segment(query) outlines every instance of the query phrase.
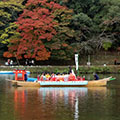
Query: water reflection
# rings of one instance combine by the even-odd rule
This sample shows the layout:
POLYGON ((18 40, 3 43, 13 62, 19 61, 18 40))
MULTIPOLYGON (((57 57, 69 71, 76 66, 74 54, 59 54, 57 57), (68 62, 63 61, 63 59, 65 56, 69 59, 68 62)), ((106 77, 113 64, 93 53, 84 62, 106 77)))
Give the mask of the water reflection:
MULTIPOLYGON (((112 113, 111 110, 115 105, 114 104, 113 99, 111 95, 111 90, 110 90, 105 87, 92 88, 80 87, 69 88, 69 87, 64 88, 58 87, 51 88, 53 87, 45 88, 26 88, 20 87, 16 88, 12 87, 6 80, 6 87, 1 87, 4 88, 0 90, 6 94, 1 96, 4 100, 4 104, 2 104, 2 110, 9 111, 10 108, 11 112, 7 118, 10 117, 11 119, 18 120, 69 120, 94 120, 99 119, 97 120, 104 119, 110 118, 113 116, 109 115, 112 113)), ((4 117, 6 116, 1 114, 4 112, 0 111, 0 115, 1 115, 0 119, 6 118, 4 117)), ((118 108, 113 110, 116 114, 116 110, 120 109, 117 107, 118 108)), ((5 83, 1 81, 1 84, 5 83)), ((12 76, 7 76, 8 78, 12 76)), ((113 94, 115 95, 115 93, 112 93, 113 94)))
MULTIPOLYGON (((60 116, 64 116, 64 118, 71 120, 79 120, 85 111, 87 114, 87 110, 90 108, 85 109, 86 106, 90 99, 93 98, 93 99, 99 97, 97 98, 103 97, 101 98, 105 100, 106 94, 106 90, 108 90, 104 87, 105 88, 100 87, 102 88, 52 88, 48 87, 50 88, 12 88, 12 89, 14 93, 14 107, 16 115, 20 117, 23 120, 30 120, 34 119, 38 120, 41 118, 44 120, 48 119, 51 120, 59 120, 60 118, 60 116)), ((93 102, 92 100, 91 102, 93 102)))
POLYGON ((12 87, 11 90, 12 91, 13 91, 14 96, 13 98, 14 102, 14 106, 15 114, 18 118, 19 116, 19 119, 26 120, 31 120, 37 115, 33 112, 35 108, 36 110, 37 106, 38 105, 40 104, 36 104, 35 105, 35 101, 37 103, 36 100, 38 99, 36 99, 38 95, 38 89, 36 88, 31 89, 33 88, 24 88, 20 87, 16 88, 12 87))
POLYGON ((39 96, 43 98, 43 102, 45 103, 46 99, 50 97, 52 97, 52 101, 55 103, 57 103, 60 99, 64 99, 64 103, 67 104, 68 104, 69 101, 72 105, 74 102, 72 102, 76 99, 74 98, 79 95, 79 96, 83 97, 87 94, 87 90, 89 89, 85 88, 40 88, 39 91, 39 96))
MULTIPOLYGON (((0 79, 0 120, 9 120, 7 119, 14 120, 115 120, 120 119, 120 113, 119 115, 120 107, 120 99, 119 101, 120 95, 119 88, 113 87, 107 88, 109 87, 87 88, 60 88, 62 87, 54 88, 26 88, 20 87, 16 88, 12 87, 8 81, 5 81, 5 78, 11 78, 11 80, 13 76, 1 76, 0 79)), ((119 78, 119 76, 117 81, 111 81, 112 83, 109 83, 113 85, 113 82, 118 86, 120 85, 119 78)))
POLYGON ((79 106, 78 101, 78 97, 84 98, 87 94, 88 89, 86 88, 40 88, 39 90, 39 94, 41 98, 42 96, 43 102, 45 105, 47 102, 47 98, 52 98, 52 101, 54 105, 58 105, 56 104, 59 103, 61 101, 63 105, 67 105, 71 106, 71 109, 74 110, 74 119, 77 120, 78 120, 79 116, 78 113, 79 115, 79 111, 78 106, 79 108, 78 104, 79 106))
MULTIPOLYGON (((12 88, 14 92, 14 107, 16 114, 20 113, 19 114, 21 118, 26 120, 26 118, 29 119, 27 118, 31 119, 33 116, 38 118, 41 117, 45 116, 46 117, 51 116, 51 119, 55 119, 56 117, 55 113, 60 110, 62 112, 64 112, 64 109, 61 108, 69 107, 70 106, 71 113, 72 112, 74 111, 74 116, 75 120, 77 120, 79 116, 78 101, 79 98, 77 97, 81 97, 84 98, 87 94, 88 89, 86 88, 42 88, 38 89, 34 88, 33 89, 29 88, 12 88), (33 114, 35 111, 35 115, 33 114), (41 113, 43 114, 38 114, 41 113), (30 103, 32 104, 29 104, 30 103)), ((68 111, 70 109, 65 109, 68 111)), ((57 115, 61 114, 63 113, 60 113, 57 115)))
MULTIPOLYGON (((120 79, 119 81, 120 76, 118 74, 117 80, 109 82, 111 86, 110 87, 86 88, 33 88, 24 88, 20 87, 16 88, 12 87, 9 82, 4 80, 7 78, 13 79, 15 77, 13 76, 1 75, 0 78, 0 120, 115 120, 120 119, 120 113, 119 115, 120 107, 120 79)), ((105 76, 104 76, 100 78, 107 77, 105 76)), ((114 75, 113 77, 117 76, 114 75)))

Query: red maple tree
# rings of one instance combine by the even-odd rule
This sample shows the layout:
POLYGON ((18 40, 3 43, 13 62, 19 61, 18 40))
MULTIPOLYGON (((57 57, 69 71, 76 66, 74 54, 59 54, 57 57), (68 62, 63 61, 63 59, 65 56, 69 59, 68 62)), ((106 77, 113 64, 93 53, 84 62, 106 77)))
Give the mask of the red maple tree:
POLYGON ((61 9, 62 9, 66 8, 58 4, 53 1, 49 2, 48 0, 28 0, 26 7, 23 12, 18 19, 16 23, 16 24, 20 25, 19 26, 17 30, 20 34, 21 37, 19 38, 14 39, 10 41, 10 44, 8 48, 8 52, 3 54, 5 57, 9 57, 13 56, 19 58, 17 59, 28 58, 34 58, 37 60, 47 60, 50 56, 51 53, 49 47, 47 47, 51 42, 52 37, 55 35, 56 35, 56 31, 54 27, 59 24, 54 20, 54 16, 53 14, 56 10, 61 9))

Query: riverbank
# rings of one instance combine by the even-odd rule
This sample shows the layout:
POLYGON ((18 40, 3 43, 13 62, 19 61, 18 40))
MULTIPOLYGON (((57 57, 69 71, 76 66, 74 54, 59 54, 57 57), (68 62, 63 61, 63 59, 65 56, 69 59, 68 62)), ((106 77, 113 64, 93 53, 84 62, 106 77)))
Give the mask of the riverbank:
MULTIPOLYGON (((0 66, 0 71, 11 71, 15 69, 25 69, 31 72, 31 74, 41 74, 43 72, 56 72, 54 73, 61 72, 59 73, 68 72, 69 70, 69 66, 53 66, 47 65, 49 66, 0 66)), ((111 65, 103 66, 99 65, 97 66, 89 66, 83 65, 85 66, 80 65, 82 66, 79 66, 79 68, 77 72, 79 74, 90 74, 94 72, 98 73, 107 74, 115 74, 120 73, 120 65, 111 65)), ((74 71, 75 71, 75 66, 71 66, 74 71)))
MULTIPOLYGON (((95 53, 91 55, 79 55, 78 61, 79 59, 79 64, 80 66, 87 65, 88 60, 91 64, 91 65, 96 66, 102 65, 101 66, 105 64, 108 65, 114 65, 115 60, 117 60, 118 63, 120 63, 120 51, 102 51, 95 53)), ((67 61, 69 60, 49 60, 51 59, 44 61, 34 61, 35 63, 35 65, 43 66, 43 65, 60 66, 75 65, 74 55, 72 59, 71 57, 71 60, 67 61)), ((0 58, 0 65, 5 65, 5 62, 7 62, 7 59, 3 58, 0 58)), ((19 65, 25 65, 25 61, 27 60, 22 59, 24 60, 19 60, 19 65)), ((13 64, 16 65, 18 64, 15 58, 13 59, 11 60, 13 60, 13 64)))

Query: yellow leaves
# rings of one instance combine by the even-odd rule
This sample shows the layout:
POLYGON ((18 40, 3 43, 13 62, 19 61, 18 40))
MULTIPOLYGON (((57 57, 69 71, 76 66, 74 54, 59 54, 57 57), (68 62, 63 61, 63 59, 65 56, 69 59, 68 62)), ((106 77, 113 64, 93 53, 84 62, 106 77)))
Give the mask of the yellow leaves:
POLYGON ((8 34, 4 34, 6 33, 2 34, 0 38, 3 39, 7 38, 8 36, 8 34))

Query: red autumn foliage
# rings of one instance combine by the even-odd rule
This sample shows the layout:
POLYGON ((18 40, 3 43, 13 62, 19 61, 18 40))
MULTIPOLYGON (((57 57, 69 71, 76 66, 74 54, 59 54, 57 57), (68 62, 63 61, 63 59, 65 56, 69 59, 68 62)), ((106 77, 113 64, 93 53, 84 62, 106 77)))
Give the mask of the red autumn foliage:
POLYGON ((4 52, 3 56, 9 58, 13 57, 13 55, 8 52, 4 52))
MULTIPOLYGON (((19 26, 17 30, 20 33, 21 39, 12 40, 11 43, 11 45, 9 47, 9 52, 19 59, 23 58, 21 57, 28 58, 34 58, 37 60, 47 60, 50 56, 50 52, 48 46, 47 48, 47 43, 49 43, 52 39, 53 36, 56 35, 56 31, 54 28, 54 26, 58 24, 54 19, 53 13, 58 9, 64 9, 64 7, 52 1, 53 2, 49 2, 46 0, 28 0, 27 5, 26 3, 26 8, 20 16, 17 21, 16 24, 20 25, 19 26)), ((5 53, 4 56, 8 56, 9 55, 5 53)))

